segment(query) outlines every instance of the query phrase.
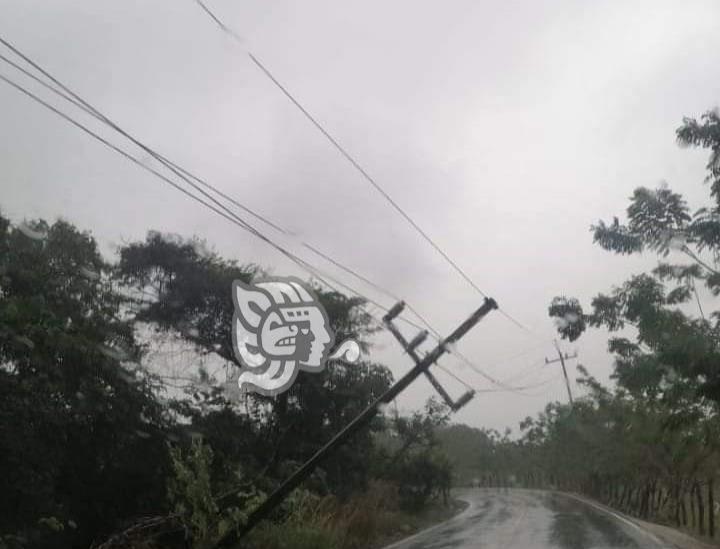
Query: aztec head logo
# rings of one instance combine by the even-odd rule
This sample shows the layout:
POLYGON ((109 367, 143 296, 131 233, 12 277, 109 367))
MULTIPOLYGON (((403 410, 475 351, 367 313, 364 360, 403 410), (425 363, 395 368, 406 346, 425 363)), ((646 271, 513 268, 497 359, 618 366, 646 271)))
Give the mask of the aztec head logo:
MULTIPOLYGON (((334 340, 327 313, 314 294, 293 276, 261 280, 250 285, 235 280, 232 287, 235 310, 233 321, 233 343, 236 356, 241 363, 238 384, 241 390, 253 391, 270 396, 286 391, 296 379, 298 371, 317 372, 322 370, 334 340)), ((353 362, 359 355, 359 346, 352 340, 343 344, 330 359, 345 354, 348 361, 353 362)))

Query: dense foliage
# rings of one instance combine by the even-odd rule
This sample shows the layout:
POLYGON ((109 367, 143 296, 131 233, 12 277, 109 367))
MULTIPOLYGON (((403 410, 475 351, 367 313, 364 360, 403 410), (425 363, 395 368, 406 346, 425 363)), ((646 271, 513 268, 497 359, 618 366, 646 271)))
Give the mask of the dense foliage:
MULTIPOLYGON (((202 242, 150 232, 145 241, 123 245, 116 264, 103 259, 93 238, 64 221, 13 224, 0 215, 0 470, 0 548, 118 547, 210 547, 230 529, 237 528, 268 493, 389 386, 393 379, 387 367, 367 361, 349 367, 336 362, 319 374, 301 375, 291 390, 275 398, 238 394, 230 330, 233 311, 230 290, 233 280, 250 281, 263 272, 259 266, 223 259, 202 242)), ((365 547, 378 532, 391 533, 436 500, 447 501, 454 467, 460 485, 549 487, 581 492, 641 517, 673 522, 714 536, 718 510, 714 493, 720 465, 720 310, 714 306, 720 286, 720 115, 709 111, 700 120, 686 119, 676 135, 681 144, 709 148, 710 204, 692 213, 682 196, 666 187, 634 190, 625 221, 599 222, 592 228, 595 243, 615 254, 657 253, 658 266, 596 296, 586 310, 579 299, 558 295, 548 307, 562 337, 574 342, 589 328, 604 328, 612 334, 607 345, 615 357, 614 387, 605 387, 580 366, 578 382, 587 390, 572 406, 550 403, 540 415, 522 421, 520 439, 496 431, 449 424, 448 410, 433 401, 411 416, 386 413, 329 458, 299 490, 246 542, 255 547, 337 547, 365 547)), ((365 345, 377 326, 359 299, 316 288, 339 340, 353 336, 365 345)))
POLYGON ((66 546, 80 540, 87 545, 97 534, 114 528, 125 518, 152 512, 162 506, 165 474, 169 468, 162 432, 168 428, 167 418, 153 392, 152 380, 137 370, 135 363, 140 353, 132 325, 122 314, 123 300, 112 285, 109 266, 102 260, 91 237, 60 221, 50 226, 41 222, 13 229, 6 219, 0 218, 0 429, 0 466, 4 472, 0 480, 0 532, 16 535, 19 542, 39 546, 49 533, 55 544, 66 546))
MULTIPOLYGON (((237 375, 231 341, 233 306, 230 293, 233 280, 249 281, 263 272, 257 267, 226 260, 209 250, 203 242, 150 232, 145 241, 127 244, 119 250, 119 261, 113 265, 101 257, 95 239, 64 221, 12 224, 0 215, 0 467, 5 472, 0 481, 0 547, 209 547, 230 528, 236 528, 263 497, 389 386, 393 378, 386 367, 366 361, 349 367, 336 362, 319 374, 300 376, 291 390, 275 398, 239 394, 232 375, 237 375), (228 373, 226 384, 218 372, 228 373)), ((449 488, 449 467, 437 447, 417 437, 418 424, 426 430, 445 416, 436 406, 426 412, 409 418, 382 416, 326 461, 307 483, 303 492, 278 511, 275 521, 288 526, 314 504, 346 509, 374 500, 368 486, 382 486, 386 505, 417 511, 449 488)), ((316 289, 339 339, 353 336, 366 344, 376 326, 359 299, 316 289)), ((345 536, 342 542, 350 548, 354 538, 345 536)))
POLYGON ((444 433, 445 445, 465 483, 550 487, 584 493, 635 515, 694 529, 697 533, 714 535, 719 511, 714 492, 720 467, 720 310, 715 305, 720 285, 720 114, 709 111, 700 120, 686 119, 676 134, 682 145, 698 145, 712 150, 708 165, 711 203, 692 214, 682 196, 663 185, 659 189, 636 188, 627 211, 627 221, 598 222, 592 229, 595 243, 616 254, 657 253, 660 262, 652 272, 638 274, 608 292, 597 294, 586 311, 578 299, 564 296, 553 298, 548 314, 555 319, 561 337, 574 342, 589 328, 604 328, 611 333, 607 348, 615 355, 614 387, 605 387, 580 366, 578 382, 586 388, 586 395, 572 406, 552 403, 535 418, 528 418, 520 424, 522 435, 517 441, 496 433, 456 426, 444 433))

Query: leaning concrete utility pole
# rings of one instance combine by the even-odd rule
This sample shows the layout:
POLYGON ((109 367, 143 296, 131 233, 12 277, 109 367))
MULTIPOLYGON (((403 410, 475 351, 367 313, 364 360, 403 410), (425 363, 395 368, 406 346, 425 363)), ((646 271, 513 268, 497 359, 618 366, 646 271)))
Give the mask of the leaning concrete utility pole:
MULTIPOLYGON (((406 352, 412 359, 417 366, 422 360, 416 351, 417 347, 427 338, 428 332, 422 330, 412 341, 408 342, 396 326, 393 324, 392 319, 388 314, 383 319, 384 323, 387 328, 395 337, 406 352)), ((429 369, 425 369, 423 373, 430 382, 434 388, 440 395, 445 403, 453 412, 457 411, 471 400, 475 394, 475 390, 470 390, 465 393, 455 402, 429 369)))
MULTIPOLYGON (((357 432, 368 424, 377 413, 380 405, 390 403, 418 377, 422 374, 444 354, 448 351, 448 347, 460 339, 484 317, 491 311, 499 307, 493 298, 486 298, 482 306, 477 310, 445 339, 440 341, 438 345, 421 359, 417 358, 415 366, 379 397, 320 449, 261 503, 249 516, 247 522, 237 530, 228 531, 214 546, 228 548, 234 545, 261 521, 269 516, 272 511, 296 488, 311 474, 321 461, 343 444, 357 432)), ((391 308, 383 320, 386 326, 404 309, 404 303, 400 302, 391 308)), ((464 404, 469 398, 465 395, 458 400, 464 404)))

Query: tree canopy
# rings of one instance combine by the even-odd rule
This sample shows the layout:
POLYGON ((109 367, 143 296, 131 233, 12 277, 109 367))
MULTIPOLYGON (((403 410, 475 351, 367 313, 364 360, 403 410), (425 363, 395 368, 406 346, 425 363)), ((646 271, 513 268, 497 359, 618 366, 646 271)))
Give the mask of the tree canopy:
MULTIPOLYGON (((65 222, 30 221, 15 225, 0 215, 0 465, 6 473, 0 481, 0 547, 172 547, 208 547, 229 528, 238 527, 255 504, 386 389, 393 380, 387 367, 365 360, 351 366, 333 361, 319 374, 301 374, 291 389, 275 398, 239 393, 231 335, 233 308, 231 289, 233 280, 251 281, 265 273, 258 265, 223 258, 202 241, 149 231, 146 240, 122 245, 117 263, 103 259, 92 236, 65 222), (182 371, 167 367, 167 363, 182 363, 182 371)), ((445 493, 450 483, 450 467, 430 435, 430 427, 445 417, 437 407, 407 418, 382 416, 322 464, 305 486, 317 498, 357 499, 372 483, 385 482, 403 507, 416 509, 445 493)), ((360 299, 315 287, 338 339, 356 338, 366 350, 377 325, 360 299)), ((299 505, 297 496, 274 517, 281 522, 299 505)))

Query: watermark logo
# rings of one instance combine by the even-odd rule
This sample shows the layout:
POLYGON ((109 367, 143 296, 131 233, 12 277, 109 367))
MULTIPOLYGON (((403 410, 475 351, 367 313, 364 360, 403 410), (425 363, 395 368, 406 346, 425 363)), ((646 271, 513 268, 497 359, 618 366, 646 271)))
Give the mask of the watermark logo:
POLYGON ((327 313, 311 289, 294 277, 279 277, 246 284, 240 281, 235 281, 232 288, 235 311, 233 319, 233 343, 236 356, 241 364, 238 384, 241 391, 252 391, 269 396, 281 393, 289 389, 295 380, 299 370, 310 372, 321 372, 328 359, 344 358, 348 363, 359 359, 360 349, 356 341, 344 341, 330 356, 335 340, 327 313))

